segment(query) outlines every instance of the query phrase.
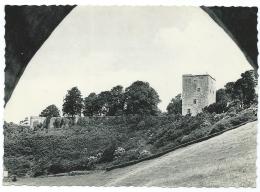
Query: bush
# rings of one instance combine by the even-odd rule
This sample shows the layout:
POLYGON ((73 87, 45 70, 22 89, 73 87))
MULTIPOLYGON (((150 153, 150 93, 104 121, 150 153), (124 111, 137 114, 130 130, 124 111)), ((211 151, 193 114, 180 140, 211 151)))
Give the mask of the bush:
POLYGON ((90 118, 86 117, 80 117, 77 122, 77 125, 85 127, 89 125, 90 123, 90 118))
POLYGON ((114 153, 116 149, 116 148, 115 144, 110 144, 104 151, 102 154, 100 161, 101 162, 110 162, 112 161, 114 157, 114 153))
POLYGON ((226 119, 221 120, 215 124, 213 125, 212 129, 211 134, 214 133, 225 130, 226 129, 239 125, 248 121, 258 120, 254 110, 252 109, 248 109, 243 111, 237 115, 226 119))
POLYGON ((150 151, 144 150, 143 149, 140 153, 139 158, 144 158, 148 157, 152 155, 150 151))
POLYGON ((4 157, 4 165, 6 169, 11 173, 9 174, 14 174, 19 176, 23 176, 24 175, 30 170, 31 164, 31 163, 28 158, 22 156, 20 157, 4 157))
POLYGON ((203 110, 203 111, 211 113, 215 113, 220 114, 226 112, 228 110, 227 103, 225 102, 217 102, 212 104, 208 106, 206 106, 203 110))
POLYGON ((140 155, 138 150, 137 149, 133 149, 128 151, 127 150, 125 157, 126 160, 129 161, 135 160, 139 158, 139 154, 140 155))
POLYGON ((137 129, 141 129, 145 128, 145 121, 144 120, 140 121, 137 125, 137 129))
POLYGON ((124 148, 120 147, 119 147, 115 150, 114 154, 115 158, 118 158, 124 156, 125 154, 126 153, 124 148))
MULTIPOLYGON (((257 119, 256 115, 257 111, 255 107, 243 110, 237 114, 233 111, 220 114, 201 113, 194 117, 188 116, 185 117, 172 115, 152 116, 131 115, 127 116, 98 118, 95 123, 94 117, 89 119, 89 123, 87 118, 81 118, 78 122, 78 124, 62 130, 48 133, 40 132, 33 132, 29 129, 25 131, 22 127, 5 123, 4 128, 4 165, 10 173, 22 176, 27 174, 33 176, 78 170, 87 170, 94 169, 97 163, 104 163, 104 165, 123 163, 141 158, 178 146, 179 144, 203 137, 209 134, 224 130, 248 121, 257 119), (133 126, 135 129, 139 126, 138 130, 133 130, 133 126)), ((59 126, 69 125, 69 119, 62 118, 59 126)))
POLYGON ((181 140, 181 143, 186 143, 200 138, 208 136, 211 131, 211 127, 210 126, 208 127, 204 127, 197 129, 193 130, 190 134, 186 135, 183 136, 181 140))
POLYGON ((61 122, 62 124, 62 118, 55 118, 53 124, 54 128, 61 128, 62 126, 61 122))

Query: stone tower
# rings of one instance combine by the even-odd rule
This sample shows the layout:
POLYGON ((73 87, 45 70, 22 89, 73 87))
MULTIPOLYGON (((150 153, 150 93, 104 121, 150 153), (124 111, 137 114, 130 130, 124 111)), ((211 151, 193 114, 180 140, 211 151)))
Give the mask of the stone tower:
POLYGON ((182 115, 190 114, 193 116, 201 112, 203 108, 215 102, 216 102, 216 94, 215 79, 209 75, 207 74, 205 75, 183 75, 182 82, 182 115))

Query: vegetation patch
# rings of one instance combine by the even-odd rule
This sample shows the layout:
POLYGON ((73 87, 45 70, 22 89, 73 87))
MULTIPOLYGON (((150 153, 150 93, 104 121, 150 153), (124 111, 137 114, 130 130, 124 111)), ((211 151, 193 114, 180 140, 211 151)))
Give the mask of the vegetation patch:
POLYGON ((226 84, 225 88, 217 91, 217 102, 207 107, 200 113, 195 116, 188 115, 184 116, 181 115, 181 96, 179 95, 172 99, 167 109, 168 113, 163 113, 158 110, 157 105, 160 100, 158 95, 154 89, 146 82, 137 81, 124 90, 121 86, 116 86, 109 91, 105 91, 98 94, 93 93, 83 99, 79 90, 75 87, 69 90, 64 100, 63 109, 63 113, 66 117, 59 117, 60 113, 56 107, 51 105, 42 111, 41 116, 46 117, 46 120, 41 127, 34 129, 27 127, 5 122, 4 127, 4 165, 11 175, 26 176, 30 176, 34 177, 42 175, 54 174, 82 170, 104 169, 113 165, 119 165, 124 163, 152 157, 155 154, 163 153, 168 150, 181 145, 242 124, 249 121, 257 120, 257 96, 255 93, 255 84, 248 71, 242 74, 240 79, 235 82, 231 82, 226 84), (48 130, 48 123, 54 117, 56 118, 53 124, 57 129, 48 130), (80 117, 76 123, 75 119, 76 115, 81 114, 82 110, 85 117, 80 117))

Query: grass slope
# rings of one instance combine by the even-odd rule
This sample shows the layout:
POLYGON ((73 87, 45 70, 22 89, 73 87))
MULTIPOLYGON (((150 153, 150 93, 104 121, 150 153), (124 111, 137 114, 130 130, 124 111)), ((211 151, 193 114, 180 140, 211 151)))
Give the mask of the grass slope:
POLYGON ((257 122, 253 122, 245 125, 203 142, 180 149, 155 159, 139 163, 135 165, 107 172, 101 171, 95 171, 89 175, 74 176, 35 178, 20 178, 18 182, 11 184, 22 185, 52 185, 59 186, 63 185, 94 186, 154 186, 177 187, 255 187, 256 183, 256 142, 257 122))

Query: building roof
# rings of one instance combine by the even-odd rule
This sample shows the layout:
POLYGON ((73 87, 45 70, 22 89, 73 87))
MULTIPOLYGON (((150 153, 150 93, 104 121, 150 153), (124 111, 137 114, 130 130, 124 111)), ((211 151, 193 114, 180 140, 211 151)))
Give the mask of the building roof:
POLYGON ((195 77, 204 76, 208 76, 212 78, 212 79, 216 81, 217 80, 210 75, 208 74, 195 75, 189 74, 183 74, 183 76, 195 77))

